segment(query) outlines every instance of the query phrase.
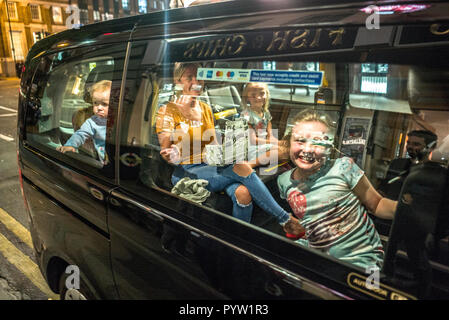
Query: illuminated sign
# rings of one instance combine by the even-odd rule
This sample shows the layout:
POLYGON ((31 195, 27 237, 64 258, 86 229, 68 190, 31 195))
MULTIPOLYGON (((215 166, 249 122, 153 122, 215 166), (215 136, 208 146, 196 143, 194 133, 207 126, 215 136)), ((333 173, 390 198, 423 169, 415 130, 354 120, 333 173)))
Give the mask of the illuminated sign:
POLYGON ((430 7, 430 5, 412 4, 408 4, 410 5, 396 5, 374 6, 370 6, 359 10, 369 14, 374 10, 374 11, 379 13, 380 14, 384 14, 405 13, 409 13, 424 10, 430 7))
POLYGON ((252 32, 237 34, 207 36, 187 39, 173 39, 168 44, 168 51, 171 55, 165 57, 174 61, 194 61, 212 59, 224 59, 246 57, 278 55, 331 50, 352 49, 357 32, 357 27, 336 27, 334 28, 304 28, 292 29, 269 32, 252 32))

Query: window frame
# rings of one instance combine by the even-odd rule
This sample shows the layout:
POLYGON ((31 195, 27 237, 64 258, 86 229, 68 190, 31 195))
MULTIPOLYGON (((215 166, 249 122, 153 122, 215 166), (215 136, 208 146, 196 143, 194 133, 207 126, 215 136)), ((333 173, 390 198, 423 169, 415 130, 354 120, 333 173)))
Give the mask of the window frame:
POLYGON ((147 0, 138 0, 138 4, 137 2, 138 8, 138 13, 143 14, 147 13, 148 11, 148 4, 147 0))
MULTIPOLYGON (((241 244, 241 241, 253 241, 251 239, 258 239, 261 234, 273 238, 279 250, 283 250, 287 248, 291 250, 294 246, 296 253, 292 253, 292 256, 306 254, 316 255, 319 260, 323 259, 327 261, 328 266, 337 264, 341 267, 341 271, 346 270, 347 274, 352 271, 358 272, 363 274, 364 270, 358 266, 352 265, 332 257, 292 242, 281 235, 251 223, 251 224, 241 221, 234 217, 229 213, 205 206, 196 204, 155 185, 150 186, 141 184, 137 187, 133 185, 136 181, 128 182, 121 178, 125 176, 118 165, 119 188, 143 198, 152 205, 162 206, 168 211, 177 213, 178 218, 182 220, 187 219, 189 224, 201 230, 210 230, 211 234, 215 234, 217 230, 221 230, 221 235, 226 234, 226 237, 232 237, 236 243, 241 244), (168 202, 167 197, 171 199, 168 202), (237 233, 236 230, 242 230, 237 233), (279 248, 281 245, 284 249, 279 248)), ((125 143, 129 139, 125 124, 130 119, 125 119, 123 112, 120 118, 120 125, 121 131, 119 139, 119 154, 129 151, 123 151, 128 147, 125 143)), ((148 41, 133 41, 130 49, 128 69, 125 82, 128 83, 130 79, 134 79, 129 70, 138 69, 141 74, 142 68, 139 69, 137 65, 133 65, 132 59, 134 47, 148 41)), ((132 108, 123 101, 122 110, 131 110, 132 108)), ((270 245, 266 249, 271 253, 276 252, 275 248, 270 245)), ((258 245, 254 241, 251 245, 258 245)), ((335 111, 334 107, 329 108, 335 111)))
POLYGON ((376 63, 377 64, 372 63, 370 63, 375 65, 375 71, 373 72, 365 72, 363 71, 363 67, 364 63, 361 64, 360 78, 360 82, 359 89, 361 93, 366 94, 387 95, 388 93, 388 75, 390 70, 389 65, 390 64, 386 64, 388 68, 386 72, 380 72, 378 67, 382 64, 376 63), (380 80, 381 83, 385 83, 385 91, 380 91, 380 89, 374 90, 362 90, 363 84, 363 80, 368 78, 366 77, 371 77, 371 78, 380 80))
MULTIPOLYGON (((30 132, 27 129, 29 125, 26 120, 30 107, 35 96, 31 89, 35 83, 42 61, 50 56, 54 57, 58 54, 78 49, 67 49, 59 51, 54 51, 40 57, 30 79, 30 89, 27 94, 27 108, 24 112, 24 131, 23 140, 26 148, 64 164, 74 169, 110 183, 116 183, 115 168, 116 138, 115 130, 117 130, 118 118, 117 112, 115 115, 110 113, 108 117, 108 123, 105 148, 110 159, 109 163, 97 168, 86 163, 90 158, 87 156, 83 156, 85 161, 80 160, 78 153, 72 156, 64 154, 46 145, 33 141, 29 136, 30 132), (113 125, 109 125, 111 120, 113 125)), ((69 61, 65 61, 62 63, 70 63, 74 61, 80 61, 104 57, 104 53, 99 56, 98 50, 105 50, 113 46, 116 51, 116 55, 112 57, 114 61, 113 79, 112 88, 121 86, 121 78, 123 75, 127 47, 126 44, 117 44, 113 45, 109 45, 102 45, 87 47, 81 49, 81 59, 69 61), (118 76, 120 72, 120 80, 113 80, 118 76), (117 46, 122 46, 118 49, 117 50, 117 46)), ((113 107, 116 112, 119 108, 119 101, 112 103, 112 93, 111 91, 110 102, 110 108, 113 107)), ((44 69, 48 72, 43 76, 48 77, 49 73, 48 70, 49 66, 47 64, 44 69)), ((101 163, 97 160, 91 159, 97 163, 101 163)), ((49 81, 47 77, 45 84, 49 81)), ((60 110, 63 110, 61 105, 60 110)), ((116 94, 119 96, 120 92, 116 94)))
POLYGON ((30 3, 29 5, 30 11, 31 20, 35 22, 40 22, 42 21, 42 17, 40 5, 38 4, 34 4, 30 3), (37 18, 36 16, 37 13, 37 18))
POLYGON ((126 11, 130 11, 130 1, 128 0, 121 0, 121 5, 123 10, 126 11))
POLYGON ((19 19, 18 14, 17 2, 12 1, 8 1, 6 4, 8 13, 9 15, 9 19, 13 21, 17 21, 19 19))
POLYGON ((54 24, 63 24, 63 17, 62 8, 59 6, 52 6, 52 20, 54 24), (56 16, 60 17, 58 18, 60 19, 55 19, 55 11, 59 11, 60 12, 56 12, 56 16))

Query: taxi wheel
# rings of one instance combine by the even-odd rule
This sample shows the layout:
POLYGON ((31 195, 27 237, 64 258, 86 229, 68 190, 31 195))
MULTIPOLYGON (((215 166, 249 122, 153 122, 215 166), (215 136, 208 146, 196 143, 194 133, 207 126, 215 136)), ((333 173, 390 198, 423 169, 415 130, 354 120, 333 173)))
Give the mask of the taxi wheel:
POLYGON ((85 285, 82 279, 80 279, 80 288, 78 289, 74 289, 72 288, 68 289, 66 285, 66 281, 69 275, 70 274, 63 273, 60 278, 59 284, 59 288, 60 300, 94 300, 93 296, 89 291, 85 285))

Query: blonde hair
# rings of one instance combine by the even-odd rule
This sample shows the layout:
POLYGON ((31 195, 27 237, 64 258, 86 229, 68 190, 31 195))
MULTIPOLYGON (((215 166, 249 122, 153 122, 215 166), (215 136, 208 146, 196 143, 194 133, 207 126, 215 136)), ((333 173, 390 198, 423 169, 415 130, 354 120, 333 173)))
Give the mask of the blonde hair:
POLYGON ((186 63, 176 62, 174 66, 173 77, 173 78, 175 82, 180 80, 182 76, 186 69, 192 66, 196 68, 197 69, 202 66, 198 63, 186 63))
POLYGON ((99 91, 103 92, 107 90, 110 90, 112 86, 112 81, 108 80, 102 80, 92 85, 91 90, 91 97, 95 91, 99 91))
MULTIPOLYGON (((293 119, 293 126, 299 123, 306 122, 318 122, 323 124, 329 129, 329 133, 335 134, 336 129, 332 122, 331 118, 324 112, 320 111, 310 108, 308 108, 297 113, 293 119)), ((290 149, 290 142, 292 134, 292 126, 285 135, 283 139, 283 143, 290 149)))
POLYGON ((248 107, 248 93, 250 89, 255 88, 260 88, 264 90, 266 94, 266 97, 265 102, 263 107, 263 111, 268 111, 269 107, 270 94, 268 89, 268 85, 265 83, 261 83, 249 82, 245 87, 242 93, 242 96, 241 105, 243 109, 247 109, 248 107))

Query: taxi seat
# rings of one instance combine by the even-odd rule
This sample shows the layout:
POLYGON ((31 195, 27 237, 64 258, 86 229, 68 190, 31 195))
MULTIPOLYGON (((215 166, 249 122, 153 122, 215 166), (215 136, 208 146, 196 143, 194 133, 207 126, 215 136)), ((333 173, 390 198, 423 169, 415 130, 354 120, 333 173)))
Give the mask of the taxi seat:
POLYGON ((226 109, 232 108, 236 108, 240 107, 241 99, 240 95, 238 91, 235 86, 231 85, 230 86, 211 88, 206 89, 205 93, 208 104, 213 108, 214 112, 219 112, 226 109), (218 108, 221 110, 216 110, 218 105, 218 108))
POLYGON ((420 298, 428 297, 432 288, 432 278, 433 268, 430 262, 438 253, 438 243, 448 234, 449 218, 449 177, 447 168, 436 162, 429 161, 410 169, 410 173, 405 179, 399 197, 397 208, 391 228, 384 261, 383 272, 394 279, 401 275, 396 272, 402 268, 397 256, 398 250, 402 244, 406 250, 408 260, 407 269, 412 271, 416 294, 420 298))

